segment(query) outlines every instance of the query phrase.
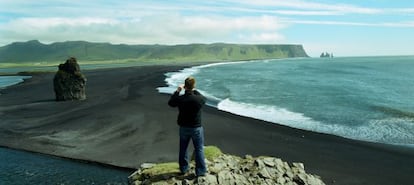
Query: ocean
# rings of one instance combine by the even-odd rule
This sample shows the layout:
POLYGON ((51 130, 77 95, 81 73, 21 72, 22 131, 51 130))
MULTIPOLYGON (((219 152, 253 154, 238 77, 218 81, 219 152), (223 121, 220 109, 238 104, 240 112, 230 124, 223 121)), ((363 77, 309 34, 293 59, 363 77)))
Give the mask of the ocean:
POLYGON ((414 147, 414 72, 414 56, 394 56, 390 57, 352 57, 283 59, 248 61, 212 64, 184 69, 178 72, 171 72, 166 74, 166 82, 168 86, 157 88, 162 93, 172 93, 178 84, 182 84, 185 78, 190 75, 195 77, 197 81, 197 87, 208 99, 208 104, 221 110, 237 114, 288 126, 320 133, 325 133, 357 140, 414 147))
POLYGON ((31 78, 30 76, 0 76, 0 89, 4 88, 8 86, 15 85, 15 84, 23 82, 25 78, 26 79, 31 78))
POLYGON ((93 185, 91 184, 102 185, 124 185, 128 184, 128 175, 133 172, 130 170, 123 170, 101 166, 94 164, 89 164, 75 161, 46 155, 14 150, 0 147, 0 185, 27 185, 31 184, 42 185, 47 185, 56 184, 63 185, 86 184, 93 185))

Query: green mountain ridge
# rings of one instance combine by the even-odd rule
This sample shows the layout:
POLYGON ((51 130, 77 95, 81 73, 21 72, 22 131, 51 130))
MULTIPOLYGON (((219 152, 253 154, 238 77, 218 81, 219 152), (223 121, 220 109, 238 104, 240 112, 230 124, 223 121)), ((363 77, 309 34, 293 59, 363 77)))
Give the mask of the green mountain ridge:
POLYGON ((244 44, 229 44, 225 43, 203 44, 171 45, 131 45, 121 44, 97 43, 82 41, 73 41, 59 42, 48 44, 43 44, 36 40, 32 40, 25 42, 15 42, 0 48, 0 62, 7 63, 40 62, 63 61, 72 56, 83 61, 94 61, 117 60, 131 59, 139 61, 218 61, 241 60, 266 59, 279 58, 302 57, 308 57, 308 56, 301 45, 284 44, 280 45, 262 44, 258 45, 244 44))

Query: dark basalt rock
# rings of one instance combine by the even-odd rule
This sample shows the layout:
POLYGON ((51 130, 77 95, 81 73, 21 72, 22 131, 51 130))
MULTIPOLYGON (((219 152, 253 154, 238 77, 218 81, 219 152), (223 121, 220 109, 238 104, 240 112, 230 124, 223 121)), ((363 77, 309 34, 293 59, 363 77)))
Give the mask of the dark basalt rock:
POLYGON ((86 99, 85 89, 86 85, 86 79, 84 75, 80 72, 80 68, 77 62, 76 58, 72 57, 67 59, 65 63, 58 66, 59 69, 55 75, 53 80, 54 84, 54 89, 56 97, 56 101, 77 100, 82 100, 86 99))

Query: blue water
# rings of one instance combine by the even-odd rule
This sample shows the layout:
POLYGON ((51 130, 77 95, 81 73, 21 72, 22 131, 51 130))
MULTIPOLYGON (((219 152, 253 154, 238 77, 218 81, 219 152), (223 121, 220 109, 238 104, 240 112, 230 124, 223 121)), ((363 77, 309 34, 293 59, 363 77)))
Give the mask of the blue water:
POLYGON ((210 104, 222 110, 293 127, 322 133, 326 133, 359 140, 399 145, 414 146, 414 57, 350 57, 326 59, 314 58, 267 60, 246 62, 215 64, 190 68, 181 71, 166 74, 169 87, 165 88, 159 88, 160 92, 171 93, 187 76, 192 75, 197 79, 197 88, 210 98, 210 104))
POLYGON ((0 185, 23 185, 34 184, 38 185, 55 184, 85 184, 92 185, 90 184, 102 185, 106 184, 117 185, 128 184, 128 180, 127 178, 131 171, 104 167, 96 165, 78 162, 55 157, 21 151, 13 150, 0 147, 0 185))
POLYGON ((5 87, 13 85, 19 83, 23 82, 24 79, 27 79, 31 77, 29 76, 0 76, 0 89, 4 88, 5 87))

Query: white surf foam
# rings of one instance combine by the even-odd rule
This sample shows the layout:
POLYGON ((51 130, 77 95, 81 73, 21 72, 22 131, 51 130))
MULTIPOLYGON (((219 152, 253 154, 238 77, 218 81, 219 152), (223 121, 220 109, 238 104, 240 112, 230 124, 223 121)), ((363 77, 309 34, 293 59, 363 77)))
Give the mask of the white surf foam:
POLYGON ((368 138, 373 141, 377 141, 377 142, 394 144, 403 145, 414 146, 414 119, 410 118, 395 118, 389 117, 391 118, 387 118, 378 120, 371 120, 366 124, 358 128, 359 134, 364 138, 368 138))
MULTIPOLYGON (((158 87, 157 89, 159 93, 170 94, 172 94, 180 84, 182 84, 184 81, 188 76, 192 76, 198 73, 200 69, 214 66, 223 65, 230 65, 243 63, 250 62, 256 62, 254 61, 240 61, 238 62, 227 62, 215 63, 198 66, 191 67, 189 68, 185 68, 177 72, 169 72, 165 74, 166 77, 165 82, 167 83, 167 87, 158 87)), ((214 95, 210 97, 214 99, 214 95)))
MULTIPOLYGON (((229 99, 222 100, 211 95, 204 91, 200 91, 209 99, 213 101, 208 105, 216 107, 220 110, 243 116, 249 117, 274 123, 305 130, 321 133, 331 134, 347 138, 365 141, 384 143, 414 147, 414 120, 397 120, 393 119, 373 120, 368 123, 358 126, 329 123, 325 123, 315 120, 300 113, 293 112, 286 109, 275 106, 252 104, 240 102, 236 102, 229 99)), ((229 62, 217 63, 193 67, 184 69, 178 72, 174 72, 166 73, 167 78, 165 80, 167 83, 168 87, 161 87, 157 88, 160 93, 172 94, 180 83, 181 85, 186 77, 195 75, 203 68, 221 65, 230 65, 251 62, 263 62, 262 60, 260 61, 251 61, 229 62)))
POLYGON ((371 121, 367 124, 356 126, 351 126, 335 124, 329 124, 320 122, 307 117, 303 114, 290 111, 286 109, 275 106, 251 104, 247 103, 236 102, 229 99, 225 99, 218 104, 217 108, 220 110, 232 113, 238 115, 245 116, 257 119, 279 124, 295 128, 321 133, 331 134, 347 138, 365 141, 401 145, 412 147, 414 147, 414 124, 407 124, 407 121, 414 123, 414 120, 399 119, 397 120, 393 119, 375 120, 371 121))
POLYGON ((218 104, 217 108, 220 110, 232 113, 238 115, 245 116, 274 123, 276 123, 292 127, 304 129, 314 131, 319 130, 321 123, 313 120, 311 118, 307 117, 300 113, 292 112, 286 109, 273 106, 265 105, 261 105, 246 103, 236 102, 229 99, 225 99, 218 104))
POLYGON ((166 77, 165 82, 167 83, 167 87, 158 87, 157 89, 159 93, 172 94, 180 84, 182 84, 187 77, 192 75, 198 72, 198 69, 192 68, 186 68, 182 70, 181 70, 178 72, 170 72, 165 74, 166 77))

